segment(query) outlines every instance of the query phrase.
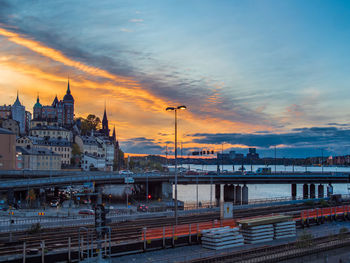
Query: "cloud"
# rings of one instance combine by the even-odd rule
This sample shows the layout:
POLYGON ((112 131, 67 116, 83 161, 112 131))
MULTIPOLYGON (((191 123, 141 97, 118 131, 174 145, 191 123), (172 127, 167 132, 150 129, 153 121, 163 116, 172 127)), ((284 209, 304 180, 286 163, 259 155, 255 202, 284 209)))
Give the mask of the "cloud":
POLYGON ((345 127, 350 126, 350 124, 344 123, 346 124, 336 123, 329 123, 326 125, 332 126, 336 126, 345 127))
POLYGON ((350 129, 341 129, 334 127, 313 127, 311 128, 294 128, 291 132, 278 134, 249 134, 233 133, 211 134, 200 133, 189 135, 194 138, 192 142, 204 144, 217 144, 228 143, 234 145, 243 145, 252 147, 269 148, 278 145, 282 145, 285 147, 314 147, 318 148, 323 147, 331 147, 336 148, 340 146, 350 146, 350 129))
POLYGON ((130 19, 129 21, 133 23, 140 23, 144 21, 143 19, 130 19))
POLYGON ((125 28, 121 28, 120 31, 125 32, 134 32, 132 30, 125 28))
POLYGON ((165 148, 159 145, 154 142, 154 139, 150 139, 143 137, 138 137, 136 138, 132 138, 121 142, 121 146, 126 153, 150 154, 161 154, 164 150, 165 152, 165 148))

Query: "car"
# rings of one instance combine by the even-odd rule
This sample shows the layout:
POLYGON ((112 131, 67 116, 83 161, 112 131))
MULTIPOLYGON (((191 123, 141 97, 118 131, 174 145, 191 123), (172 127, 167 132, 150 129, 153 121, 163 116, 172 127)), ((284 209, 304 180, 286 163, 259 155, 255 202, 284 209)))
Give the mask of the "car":
POLYGON ((199 175, 199 173, 195 171, 191 170, 188 171, 184 174, 189 175, 199 175))
POLYGON ((51 207, 58 207, 59 203, 59 202, 60 201, 55 199, 51 201, 50 204, 51 207))
POLYGON ((248 171, 244 174, 247 175, 255 175, 256 173, 252 171, 248 171))
POLYGON ((145 204, 141 204, 137 207, 137 211, 142 212, 147 212, 148 210, 148 206, 145 205, 145 204))
POLYGON ((119 174, 124 175, 131 175, 134 173, 132 171, 126 170, 121 170, 120 169, 119 174))
POLYGON ((78 214, 83 215, 94 215, 95 214, 94 210, 90 209, 83 209, 79 211, 78 214))
POLYGON ((207 175, 217 175, 217 172, 213 171, 208 171, 207 175))

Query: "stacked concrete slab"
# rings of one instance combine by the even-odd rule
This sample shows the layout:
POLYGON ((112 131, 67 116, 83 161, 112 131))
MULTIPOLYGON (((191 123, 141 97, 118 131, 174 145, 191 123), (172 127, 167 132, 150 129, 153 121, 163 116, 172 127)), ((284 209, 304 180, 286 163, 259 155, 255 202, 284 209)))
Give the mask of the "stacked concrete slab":
POLYGON ((295 223, 291 217, 282 215, 276 215, 272 216, 262 217, 257 218, 241 220, 237 222, 240 225, 244 239, 244 242, 248 244, 253 244, 263 242, 271 241, 278 238, 292 237, 295 233, 295 223))
POLYGON ((277 239, 287 238, 296 236, 296 225, 295 221, 288 221, 286 222, 275 223, 274 226, 274 238, 277 239))
POLYGON ((202 247, 216 250, 235 247, 240 246, 244 244, 244 240, 242 235, 239 231, 238 227, 234 228, 226 227, 223 227, 219 228, 215 228, 207 230, 203 230, 202 233, 202 247))
POLYGON ((247 244, 252 244, 264 242, 272 241, 274 237, 274 226, 271 224, 267 225, 253 226, 246 227, 246 228, 242 230, 242 233, 244 238, 244 242, 247 244))

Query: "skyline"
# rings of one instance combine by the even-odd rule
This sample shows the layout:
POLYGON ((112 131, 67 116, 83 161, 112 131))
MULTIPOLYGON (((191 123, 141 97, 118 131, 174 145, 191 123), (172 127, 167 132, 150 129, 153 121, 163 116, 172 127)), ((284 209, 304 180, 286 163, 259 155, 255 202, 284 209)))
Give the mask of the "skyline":
POLYGON ((259 152, 269 154, 275 145, 288 157, 305 157, 311 155, 319 155, 321 147, 327 155, 347 154, 350 143, 350 126, 347 102, 350 98, 348 71, 350 67, 348 44, 350 29, 350 5, 344 1, 223 1, 179 1, 175 4, 169 1, 124 1, 82 2, 8 1, 0 0, 0 104, 13 104, 18 89, 21 101, 31 112, 38 92, 43 105, 51 103, 55 95, 63 97, 69 75, 72 93, 76 100, 76 117, 92 113, 102 117, 105 100, 110 125, 116 125, 118 139, 124 152, 138 153, 165 154, 165 144, 173 142, 173 114, 165 111, 166 106, 185 105, 189 108, 179 114, 179 141, 183 142, 185 149, 195 150, 203 146, 221 151, 221 143, 225 143, 225 148, 245 152, 242 148, 257 147, 259 152))

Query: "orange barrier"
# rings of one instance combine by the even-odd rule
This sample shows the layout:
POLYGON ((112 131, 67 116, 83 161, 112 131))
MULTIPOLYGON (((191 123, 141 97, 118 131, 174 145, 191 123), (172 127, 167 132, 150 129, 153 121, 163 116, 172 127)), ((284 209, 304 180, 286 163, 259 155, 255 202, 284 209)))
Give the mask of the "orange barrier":
MULTIPOLYGON (((216 220, 209 222, 204 222, 189 224, 162 227, 146 229, 146 231, 142 233, 142 240, 147 240, 167 238, 174 237, 175 239, 180 236, 186 236, 195 234, 200 235, 201 231, 208 229, 228 226, 231 227, 236 227, 237 225, 235 219, 227 219, 225 220, 216 220)), ((304 210, 300 212, 300 217, 295 217, 292 219, 296 221, 300 220, 302 221, 311 218, 315 219, 318 217, 323 216, 327 217, 333 215, 340 215, 350 213, 350 205, 344 205, 344 206, 320 208, 304 210)), ((267 217, 271 215, 265 215, 263 216, 257 216, 244 218, 247 219, 267 217)))
POLYGON ((173 237, 186 236, 195 234, 200 235, 201 231, 208 229, 228 226, 231 227, 236 227, 236 222, 232 219, 225 220, 215 220, 211 222, 205 222, 190 224, 180 225, 146 229, 146 231, 142 235, 142 240, 159 239, 164 237, 166 238, 173 237))
POLYGON ((349 213, 349 205, 346 205, 342 206, 332 207, 322 208, 310 209, 302 211, 301 210, 300 217, 294 218, 296 219, 305 220, 309 218, 316 218, 322 216, 326 216, 324 217, 335 215, 335 216, 344 214, 349 213))

